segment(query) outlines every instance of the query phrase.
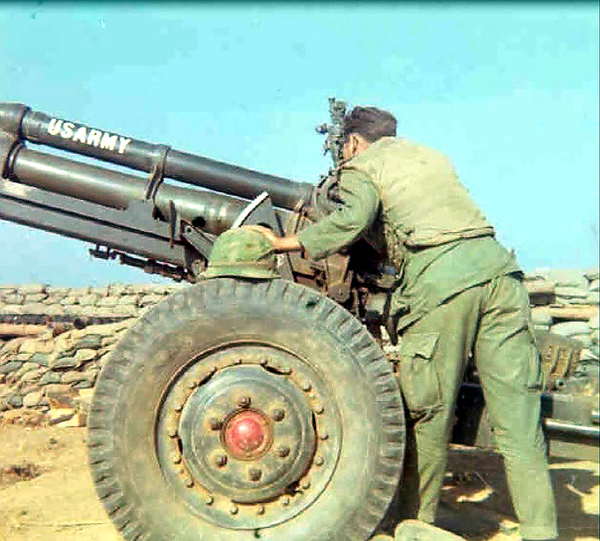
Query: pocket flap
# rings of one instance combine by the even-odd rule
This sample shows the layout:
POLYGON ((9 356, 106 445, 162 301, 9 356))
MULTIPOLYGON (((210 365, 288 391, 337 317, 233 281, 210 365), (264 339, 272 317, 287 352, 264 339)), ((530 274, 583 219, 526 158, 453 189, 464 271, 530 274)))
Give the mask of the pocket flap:
POLYGON ((427 359, 431 359, 439 337, 439 333, 422 333, 418 334, 410 334, 401 338, 400 354, 412 357, 418 356, 427 359))

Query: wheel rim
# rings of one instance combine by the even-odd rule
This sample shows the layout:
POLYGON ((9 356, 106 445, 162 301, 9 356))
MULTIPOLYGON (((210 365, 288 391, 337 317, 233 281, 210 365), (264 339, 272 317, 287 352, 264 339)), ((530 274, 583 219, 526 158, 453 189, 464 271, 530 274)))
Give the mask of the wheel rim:
POLYGON ((318 500, 333 475, 339 458, 342 433, 340 415, 323 378, 310 363, 290 352, 268 343, 231 343, 195 357, 174 379, 165 394, 157 417, 156 442, 159 465, 167 481, 191 511, 214 525, 230 529, 254 529, 270 527, 290 520, 318 500))

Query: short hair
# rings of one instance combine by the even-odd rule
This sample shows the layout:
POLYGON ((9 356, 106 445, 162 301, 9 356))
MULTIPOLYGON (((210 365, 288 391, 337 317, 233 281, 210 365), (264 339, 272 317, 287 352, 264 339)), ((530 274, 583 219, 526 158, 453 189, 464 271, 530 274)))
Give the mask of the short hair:
POLYGON ((361 135, 367 142, 372 143, 383 137, 396 135, 397 120, 392 114, 373 106, 355 106, 349 114, 345 115, 343 122, 343 134, 345 141, 352 132, 361 135))

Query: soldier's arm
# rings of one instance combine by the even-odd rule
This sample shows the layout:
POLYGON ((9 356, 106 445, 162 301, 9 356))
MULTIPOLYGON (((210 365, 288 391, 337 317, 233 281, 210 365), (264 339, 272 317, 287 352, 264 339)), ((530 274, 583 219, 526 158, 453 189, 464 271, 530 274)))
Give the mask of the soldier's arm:
POLYGON ((368 227, 372 224, 376 217, 379 209, 380 201, 377 190, 370 180, 362 173, 352 170, 343 173, 340 185, 340 198, 343 203, 338 209, 323 219, 307 227, 296 236, 288 236, 277 240, 274 246, 276 251, 294 251, 304 249, 312 259, 319 259, 339 251, 355 242, 368 227))

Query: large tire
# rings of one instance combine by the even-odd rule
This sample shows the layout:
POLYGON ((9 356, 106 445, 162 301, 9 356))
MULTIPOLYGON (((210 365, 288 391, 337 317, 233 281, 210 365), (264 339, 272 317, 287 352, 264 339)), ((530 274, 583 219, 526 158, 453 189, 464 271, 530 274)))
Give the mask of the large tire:
POLYGON ((208 280, 170 296, 135 323, 117 347, 98 378, 89 418, 89 449, 91 470, 98 494, 113 522, 127 540, 209 540, 232 541, 264 539, 275 541, 363 541, 369 538, 388 508, 401 477, 405 432, 401 397, 388 360, 366 329, 342 307, 311 289, 281 280, 257 282, 220 279, 208 280), (248 427, 257 430, 249 440, 238 439, 248 427))

